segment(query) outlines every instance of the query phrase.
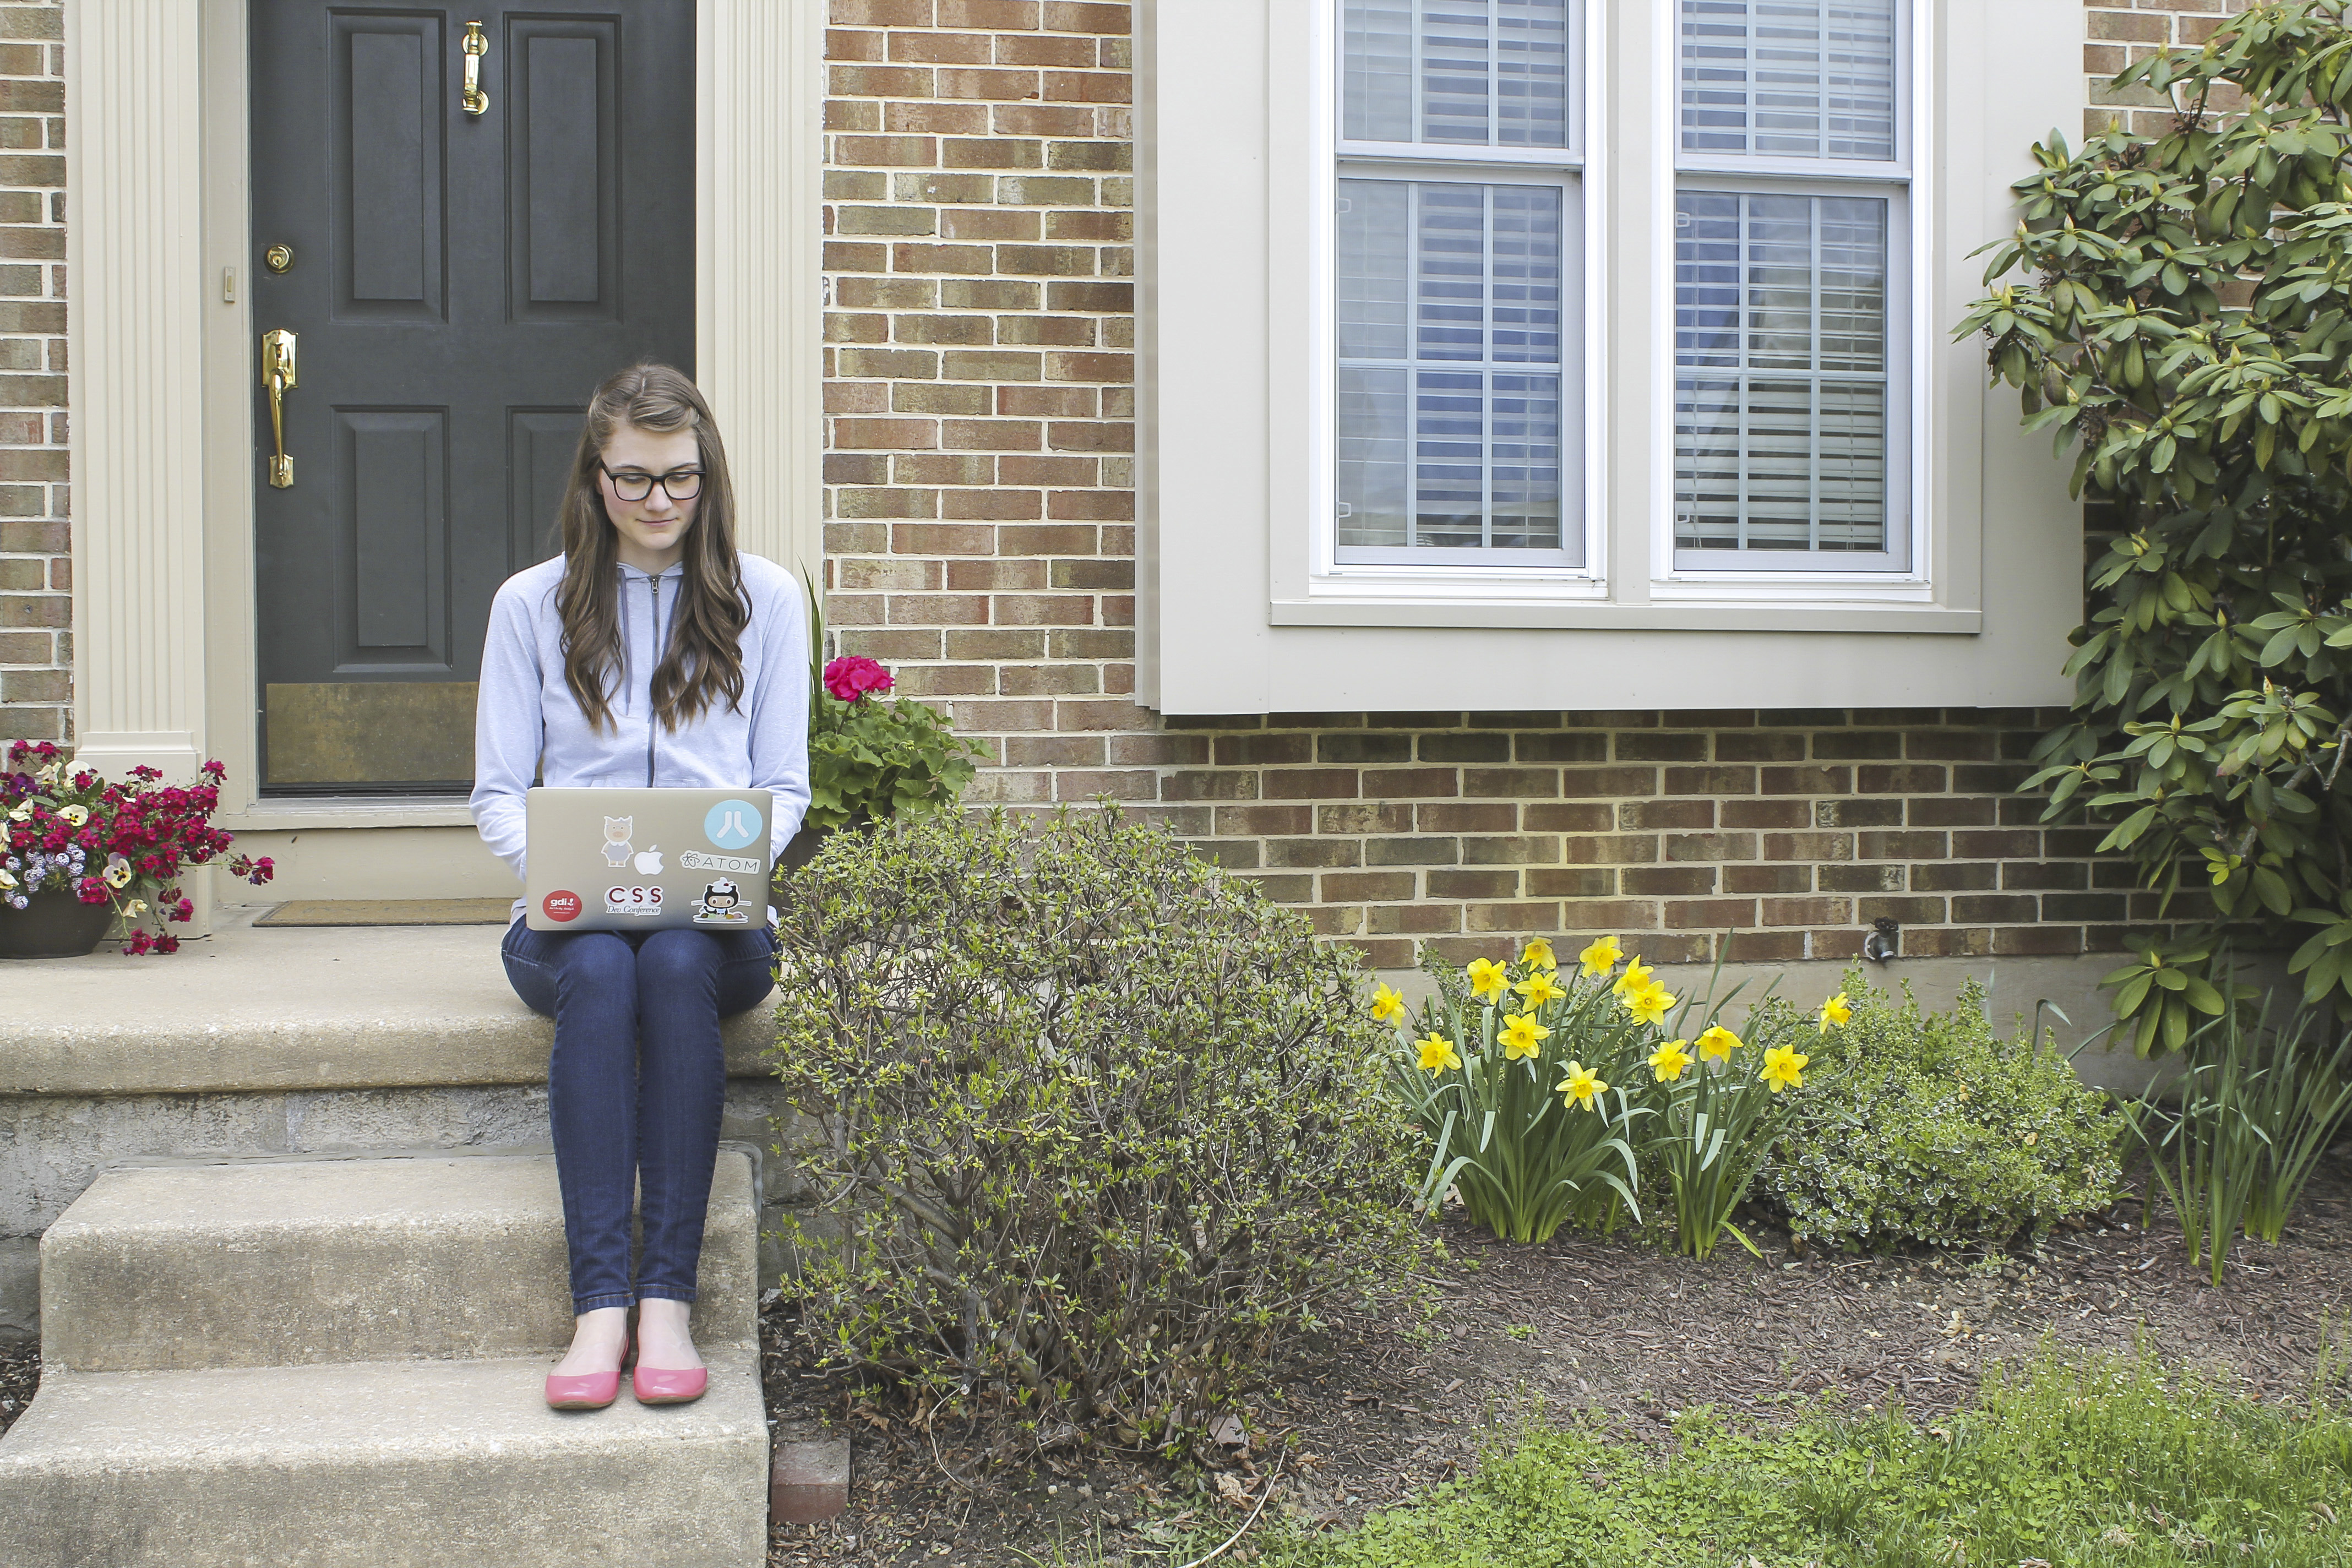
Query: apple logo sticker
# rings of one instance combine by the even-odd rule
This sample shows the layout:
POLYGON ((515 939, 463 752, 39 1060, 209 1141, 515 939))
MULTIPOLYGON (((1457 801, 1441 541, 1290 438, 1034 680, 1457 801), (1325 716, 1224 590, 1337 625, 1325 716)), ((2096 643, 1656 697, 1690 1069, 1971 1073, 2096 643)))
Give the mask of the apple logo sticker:
POLYGON ((662 873, 663 868, 662 857, 657 846, 653 846, 635 856, 633 863, 635 871, 642 876, 657 876, 662 873))

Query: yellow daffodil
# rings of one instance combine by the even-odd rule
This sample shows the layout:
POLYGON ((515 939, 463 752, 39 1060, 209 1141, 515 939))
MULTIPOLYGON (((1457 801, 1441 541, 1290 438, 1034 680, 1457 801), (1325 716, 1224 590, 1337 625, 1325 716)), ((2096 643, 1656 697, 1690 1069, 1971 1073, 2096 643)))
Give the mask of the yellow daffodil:
POLYGON ((1785 1088, 1802 1088, 1801 1071, 1810 1060, 1809 1056, 1797 1052, 1790 1047, 1781 1046, 1769 1048, 1765 1055, 1761 1076, 1776 1095, 1785 1088))
POLYGON ((1584 975, 1596 976, 1605 973, 1624 955, 1612 937, 1599 937, 1579 953, 1584 975))
POLYGON ((1651 984, 1652 969, 1636 957, 1628 962, 1626 968, 1614 984, 1613 991, 1622 999, 1651 984))
POLYGON ((1513 989, 1520 994, 1530 1007, 1539 1007, 1547 1002, 1566 995, 1568 991, 1557 984, 1551 973, 1538 972, 1516 984, 1513 989))
POLYGON ((1401 994, 1384 984, 1378 984, 1370 1009, 1375 1021, 1385 1023, 1396 1021, 1404 1016, 1406 1009, 1401 994))
POLYGON ((1622 997, 1622 1004, 1638 1022, 1649 1025, 1662 1024, 1665 1016, 1680 1002, 1661 983, 1651 982, 1637 991, 1622 997))
POLYGON ((68 805, 58 809, 58 816, 70 826, 78 827, 88 823, 89 814, 87 808, 79 805, 68 805))
POLYGON ((1549 1028, 1537 1023, 1531 1015, 1505 1015, 1500 1037, 1504 1043, 1506 1060, 1539 1056, 1542 1042, 1551 1032, 1549 1028))
POLYGON ((1850 1022, 1853 1013, 1852 1005, 1846 994, 1842 992, 1826 1000, 1820 1010, 1820 1032, 1825 1036, 1832 1026, 1843 1027, 1850 1022))
POLYGON ((106 883, 116 889, 123 888, 133 879, 134 873, 127 861, 119 858, 110 862, 101 874, 106 883))
POLYGON ((1556 1087, 1565 1103, 1597 1110, 1596 1097, 1607 1091, 1609 1086, 1599 1079, 1596 1072, 1573 1060, 1567 1064, 1566 1075, 1556 1087))
POLYGON ((1676 1081, 1695 1059, 1685 1049, 1688 1042, 1677 1039, 1666 1042, 1646 1058, 1658 1082, 1676 1081))
POLYGON ((1728 1061, 1732 1052, 1743 1047, 1744 1042, 1733 1032, 1718 1025, 1712 1026, 1701 1034, 1696 1043, 1700 1058, 1707 1060, 1728 1061))
POLYGON ((1501 998, 1508 983, 1506 966, 1483 959, 1475 959, 1469 964, 1466 972, 1474 995, 1491 1004, 1501 998))
POLYGON ((1433 1034, 1418 1040, 1418 1064, 1422 1069, 1434 1075, 1443 1070, 1458 1069, 1462 1065, 1462 1060, 1452 1041, 1444 1037, 1433 1034))
POLYGON ((1559 966, 1551 945, 1547 939, 1532 938, 1526 945, 1521 955, 1521 961, 1541 970, 1556 971, 1559 966))

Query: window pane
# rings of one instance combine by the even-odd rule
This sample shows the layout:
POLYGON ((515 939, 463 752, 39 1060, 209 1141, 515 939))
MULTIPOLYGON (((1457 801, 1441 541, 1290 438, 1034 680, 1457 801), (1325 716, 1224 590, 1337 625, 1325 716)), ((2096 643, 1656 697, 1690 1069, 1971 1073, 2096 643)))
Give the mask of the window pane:
POLYGON ((1895 158, 1895 0, 1681 0, 1681 144, 1685 151, 1802 158, 1891 161, 1895 158))
POLYGON ((1501 147, 1564 147, 1570 145, 1570 40, 1576 0, 1347 0, 1343 18, 1342 129, 1347 140, 1501 147))
POLYGON ((1338 543, 1349 547, 1562 549, 1562 374, 1566 203, 1561 186, 1353 178, 1339 181, 1338 543))
POLYGON ((1888 427, 1885 344, 1889 202, 1877 197, 1679 191, 1676 205, 1676 542, 1679 548, 1867 552, 1887 550, 1888 427))

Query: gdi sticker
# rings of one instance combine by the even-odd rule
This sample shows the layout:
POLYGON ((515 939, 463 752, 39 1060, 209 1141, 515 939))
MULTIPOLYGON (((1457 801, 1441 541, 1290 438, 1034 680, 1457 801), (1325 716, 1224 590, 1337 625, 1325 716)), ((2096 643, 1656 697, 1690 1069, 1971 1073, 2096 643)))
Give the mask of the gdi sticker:
POLYGON ((555 890, 546 895, 542 901, 543 911, 549 919, 561 922, 568 922, 577 918, 583 911, 583 900, 578 893, 568 890, 555 890))

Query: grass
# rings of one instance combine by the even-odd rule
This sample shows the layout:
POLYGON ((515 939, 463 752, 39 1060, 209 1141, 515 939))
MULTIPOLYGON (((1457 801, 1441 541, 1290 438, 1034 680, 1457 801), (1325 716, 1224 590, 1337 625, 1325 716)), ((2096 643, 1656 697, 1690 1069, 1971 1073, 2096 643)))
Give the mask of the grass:
MULTIPOLYGON (((1743 1568, 1816 1565, 1820 1568, 2108 1568, 2224 1563, 2282 1568, 2352 1563, 2352 1411, 2320 1391, 2307 1404, 2260 1405, 2193 1375, 2168 1373, 2147 1356, 2071 1363, 2046 1354, 2010 1382, 1990 1384, 1971 1409, 1922 1430, 1895 1414, 1857 1420, 1819 1411, 1787 1427, 1737 1430, 1708 1411, 1685 1412, 1665 1456, 1618 1439, 1592 1421, 1557 1429, 1531 1424, 1488 1453, 1474 1479, 1438 1488, 1343 1533, 1299 1537, 1261 1525, 1254 1560, 1283 1568, 1743 1568)), ((1170 1563, 1185 1562, 1206 1546, 1173 1551, 1170 1563)))

